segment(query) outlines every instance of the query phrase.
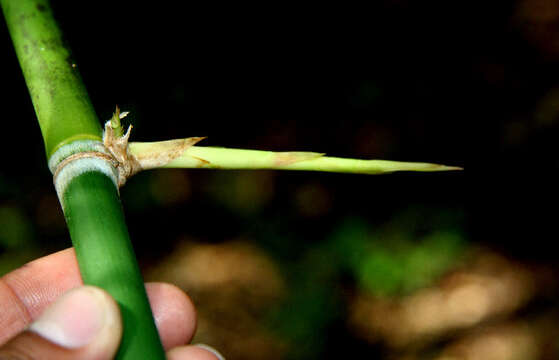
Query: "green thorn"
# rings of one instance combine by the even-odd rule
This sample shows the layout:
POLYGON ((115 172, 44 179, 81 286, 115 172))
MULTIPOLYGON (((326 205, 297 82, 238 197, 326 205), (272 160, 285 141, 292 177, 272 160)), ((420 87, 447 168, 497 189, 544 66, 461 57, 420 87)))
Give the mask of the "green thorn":
MULTIPOLYGON (((111 127, 112 127, 116 137, 122 137, 124 132, 123 133, 123 128, 121 122, 121 114, 119 108, 117 104, 115 111, 112 116, 111 120, 111 127)), ((122 117, 126 116, 123 113, 124 116, 122 116, 122 117)))

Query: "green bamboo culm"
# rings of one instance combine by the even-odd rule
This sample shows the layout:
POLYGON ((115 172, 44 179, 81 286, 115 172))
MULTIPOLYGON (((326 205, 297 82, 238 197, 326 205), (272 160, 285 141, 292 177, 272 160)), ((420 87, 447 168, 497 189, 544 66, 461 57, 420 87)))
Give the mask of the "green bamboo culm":
POLYGON ((113 181, 100 172, 87 172, 75 178, 69 185, 64 197, 65 214, 84 283, 99 286, 108 291, 119 302, 124 328, 124 332, 117 359, 164 359, 165 355, 156 329, 140 272, 129 238, 118 196, 113 181))
POLYGON ((59 147, 78 139, 101 139, 101 128, 85 87, 82 82, 76 65, 72 60, 70 50, 64 45, 61 32, 53 17, 48 1, 34 0, 0 0, 4 15, 33 103, 38 118, 46 149, 47 158, 59 147))
MULTIPOLYGON (((165 359, 165 354, 156 329, 139 268, 129 238, 115 180, 110 173, 115 171, 110 162, 97 159, 85 158, 68 163, 81 169, 72 176, 64 175, 64 186, 56 186, 64 212, 84 283, 101 287, 110 293, 120 306, 124 328, 123 338, 116 359, 165 359)), ((102 133, 99 121, 69 50, 64 44, 62 36, 47 0, 0 0, 0 4, 29 90, 41 129, 48 159, 52 160, 54 154, 62 154, 60 161, 76 152, 93 151, 102 146, 101 139, 102 133), (70 152, 64 150, 72 147, 70 152)), ((66 166, 65 173, 72 173, 70 166, 66 166)))

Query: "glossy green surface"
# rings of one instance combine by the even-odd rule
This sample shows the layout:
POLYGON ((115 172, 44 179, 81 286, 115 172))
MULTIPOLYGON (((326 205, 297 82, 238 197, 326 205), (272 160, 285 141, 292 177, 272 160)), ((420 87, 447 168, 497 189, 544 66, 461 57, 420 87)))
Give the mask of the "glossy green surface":
POLYGON ((14 47, 28 87, 44 140, 47 158, 59 147, 74 140, 85 139, 101 139, 101 127, 75 63, 72 59, 70 50, 66 47, 61 33, 51 11, 48 1, 44 0, 0 0, 1 5, 14 47))
POLYGON ((84 283, 98 286, 108 291, 119 303, 125 328, 118 359, 165 359, 165 355, 157 332, 145 290, 143 280, 130 241, 117 191, 111 180, 102 173, 91 171, 78 176, 71 181, 64 195, 65 215, 84 283))

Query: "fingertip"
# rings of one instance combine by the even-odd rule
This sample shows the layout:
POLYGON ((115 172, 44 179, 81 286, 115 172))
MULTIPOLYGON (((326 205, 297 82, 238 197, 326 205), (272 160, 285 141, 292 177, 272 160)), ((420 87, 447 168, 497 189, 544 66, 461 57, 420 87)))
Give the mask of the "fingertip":
POLYGON ((196 328, 196 311, 193 303, 186 293, 176 286, 168 283, 146 283, 146 289, 154 317, 164 349, 168 349, 188 343, 194 335, 196 328))
POLYGON ((206 345, 199 344, 201 345, 193 345, 181 346, 173 349, 167 353, 167 360, 225 360, 225 358, 216 350, 206 345))
POLYGON ((71 349, 78 348, 95 343, 95 346, 115 348, 121 335, 120 316, 119 308, 109 294, 99 288, 91 286, 82 286, 70 290, 54 302, 28 329, 63 347, 71 349))
POLYGON ((68 291, 47 308, 27 329, 13 338, 0 349, 0 358, 20 359, 106 359, 113 358, 117 351, 122 332, 119 307, 110 295, 101 289, 91 286, 81 286, 68 291))
POLYGON ((194 346, 204 349, 210 352, 214 355, 220 360, 225 360, 225 357, 218 351, 214 348, 208 345, 204 344, 195 344, 194 346))

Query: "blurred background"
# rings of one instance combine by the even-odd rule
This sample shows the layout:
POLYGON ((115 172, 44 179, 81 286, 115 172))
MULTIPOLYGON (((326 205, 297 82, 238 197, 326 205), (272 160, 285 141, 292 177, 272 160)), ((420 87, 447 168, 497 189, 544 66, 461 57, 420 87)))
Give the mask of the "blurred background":
MULTIPOLYGON (((465 2, 384 0, 362 7, 316 4, 182 4, 121 1, 72 2, 51 1, 101 120, 109 119, 117 103, 129 116, 135 142, 208 135, 203 145, 282 151, 317 151, 334 156, 432 162, 465 167, 463 172, 374 176, 268 171, 161 170, 138 174, 120 190, 131 236, 147 281, 172 281, 190 294, 199 311, 197 341, 217 347, 229 359, 335 359, 356 356, 387 360, 554 359, 558 356, 559 317, 558 266, 555 253, 558 168, 556 145, 559 131, 559 3, 552 0, 482 1, 465 2)), ((0 172, 0 275, 32 259, 71 246, 53 186, 33 108, 3 21, 0 27, 2 110, 2 168, 0 172)))

